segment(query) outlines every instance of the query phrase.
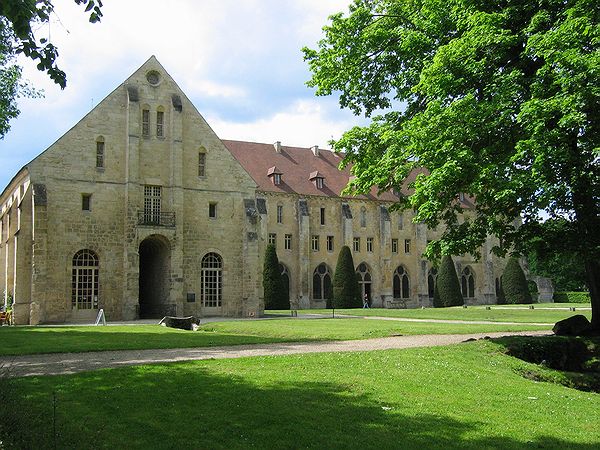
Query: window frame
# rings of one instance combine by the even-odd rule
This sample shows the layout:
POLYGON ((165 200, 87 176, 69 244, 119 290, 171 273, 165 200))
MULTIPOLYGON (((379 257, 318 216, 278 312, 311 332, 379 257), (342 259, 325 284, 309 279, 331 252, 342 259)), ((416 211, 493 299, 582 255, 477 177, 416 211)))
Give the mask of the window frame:
POLYGON ((285 234, 284 237, 284 249, 287 250, 292 250, 292 234, 285 234))
POLYGON ((405 239, 404 242, 404 253, 406 254, 410 254, 411 252, 411 239, 405 239))
POLYGON ((198 177, 203 178, 206 176, 206 152, 199 151, 198 156, 198 177))
POLYGON ((217 219, 218 217, 217 202, 209 202, 208 207, 208 215, 209 219, 217 219))
POLYGON ((319 235, 312 235, 311 238, 311 250, 314 252, 318 252, 320 249, 319 235))
POLYGON ((87 193, 83 193, 81 194, 82 204, 81 202, 82 211, 89 212, 91 212, 92 208, 92 194, 87 193))
POLYGON ((391 252, 395 254, 399 253, 398 252, 398 239, 396 238, 392 238, 391 241, 391 252))
POLYGON ((366 240, 366 250, 368 253, 372 253, 373 252, 373 248, 374 238, 372 237, 367 237, 366 240))
POLYGON ((165 136, 165 115, 164 111, 160 110, 156 110, 156 136, 159 138, 164 138, 165 136))
POLYGON ((357 253, 360 253, 361 249, 361 238, 359 237, 354 237, 353 240, 353 251, 357 253))

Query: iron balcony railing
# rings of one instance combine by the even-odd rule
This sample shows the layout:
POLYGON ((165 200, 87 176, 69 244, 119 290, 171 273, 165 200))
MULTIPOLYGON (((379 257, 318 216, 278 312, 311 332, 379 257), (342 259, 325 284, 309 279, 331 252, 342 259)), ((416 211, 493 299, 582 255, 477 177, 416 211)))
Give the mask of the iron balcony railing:
POLYGON ((148 226, 169 227, 175 227, 175 212, 138 212, 138 225, 148 226))

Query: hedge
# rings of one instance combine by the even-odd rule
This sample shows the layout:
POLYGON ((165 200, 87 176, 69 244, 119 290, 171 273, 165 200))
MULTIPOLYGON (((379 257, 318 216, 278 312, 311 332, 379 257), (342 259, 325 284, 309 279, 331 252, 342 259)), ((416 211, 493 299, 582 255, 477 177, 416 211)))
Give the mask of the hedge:
POLYGON ((553 299, 554 303, 590 303, 590 297, 589 292, 582 292, 566 291, 558 292, 554 292, 553 299))

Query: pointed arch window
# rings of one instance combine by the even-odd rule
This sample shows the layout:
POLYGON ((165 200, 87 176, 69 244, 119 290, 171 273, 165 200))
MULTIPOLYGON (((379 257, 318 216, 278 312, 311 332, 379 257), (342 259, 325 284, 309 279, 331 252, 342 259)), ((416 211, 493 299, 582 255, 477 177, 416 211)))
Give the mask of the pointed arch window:
POLYGON ((105 168, 104 167, 105 161, 105 142, 104 137, 100 136, 96 139, 96 168, 101 169, 105 168))
POLYGON ((91 309, 98 307, 99 281, 99 259, 95 252, 88 249, 84 249, 77 252, 72 259, 72 309, 91 309))
POLYGON ((222 304, 222 257, 216 253, 208 253, 203 258, 201 264, 201 293, 202 303, 204 307, 220 307, 222 304))
POLYGON ((410 283, 407 271, 403 266, 398 266, 394 272, 393 277, 393 295, 394 299, 405 299, 410 297, 410 283))
POLYGON ((437 269, 435 268, 431 268, 428 272, 427 282, 428 286, 428 294, 429 298, 433 298, 435 294, 435 286, 437 279, 437 269))
POLYGON ((319 264, 313 274, 313 299, 320 300, 331 299, 333 291, 332 284, 332 276, 329 267, 324 263, 319 264))
POLYGON ((468 298, 475 298, 475 284, 474 275, 472 269, 468 266, 462 271, 461 278, 461 288, 463 297, 468 298))

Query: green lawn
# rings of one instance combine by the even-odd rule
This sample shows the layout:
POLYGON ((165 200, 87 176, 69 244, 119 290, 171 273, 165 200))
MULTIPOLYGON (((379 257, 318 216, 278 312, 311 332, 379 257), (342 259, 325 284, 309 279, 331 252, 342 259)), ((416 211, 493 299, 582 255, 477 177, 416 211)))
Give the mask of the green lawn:
MULTIPOLYGON (((591 310, 578 310, 574 312, 555 308, 541 309, 543 305, 534 305, 537 309, 530 309, 521 305, 509 306, 492 306, 490 310, 486 310, 484 306, 478 306, 465 308, 461 307, 414 309, 384 309, 380 308, 364 309, 336 309, 334 313, 343 315, 366 316, 393 317, 423 319, 461 320, 503 322, 536 323, 546 323, 553 324, 558 321, 576 314, 582 314, 591 319, 591 310)), ((332 314, 330 309, 310 310, 298 311, 302 313, 332 314)), ((267 311, 268 314, 290 314, 289 311, 267 311)), ((575 308, 582 308, 578 304, 575 308)))
POLYGON ((505 355, 498 344, 487 340, 446 347, 336 354, 315 354, 218 360, 101 370, 68 376, 11 379, 10 392, 16 398, 21 392, 27 399, 8 399, 0 425, 18 431, 27 441, 18 443, 21 448, 50 448, 54 446, 53 419, 53 392, 56 406, 56 448, 129 448, 133 449, 202 448, 229 449, 262 448, 361 449, 514 449, 531 448, 589 450, 600 448, 600 395, 573 390, 559 385, 527 380, 516 373, 533 366, 505 355))
POLYGON ((1 355, 131 349, 204 347, 211 346, 318 340, 331 340, 362 339, 403 334, 430 334, 467 333, 499 331, 515 331, 549 329, 548 327, 517 325, 471 325, 455 324, 411 323, 394 321, 354 319, 285 319, 233 321, 208 323, 195 332, 180 330, 153 325, 95 327, 87 326, 59 327, 0 327, 1 355))

